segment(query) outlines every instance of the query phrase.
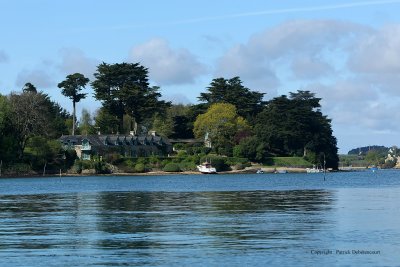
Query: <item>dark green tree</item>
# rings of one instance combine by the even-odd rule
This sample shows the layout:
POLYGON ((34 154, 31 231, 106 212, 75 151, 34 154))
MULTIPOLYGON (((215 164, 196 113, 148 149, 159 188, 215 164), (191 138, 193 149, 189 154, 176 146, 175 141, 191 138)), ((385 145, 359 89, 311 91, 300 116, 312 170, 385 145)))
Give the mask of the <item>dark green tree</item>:
POLYGON ((235 77, 230 79, 219 78, 213 79, 209 87, 207 88, 208 92, 206 93, 201 93, 198 99, 202 102, 204 102, 208 105, 207 108, 212 104, 217 103, 226 103, 233 104, 237 109, 238 114, 243 117, 249 120, 262 111, 263 107, 267 103, 263 101, 264 93, 253 91, 249 89, 242 85, 242 82, 239 77, 235 77))
POLYGON ((29 82, 25 84, 23 88, 23 92, 26 92, 37 93, 37 88, 31 83, 29 82))
POLYGON ((103 107, 98 110, 97 111, 95 117, 95 126, 94 128, 102 133, 110 134, 114 134, 118 132, 119 121, 118 120, 114 115, 110 114, 106 108, 103 107))
POLYGON ((331 128, 331 120, 321 113, 319 104, 320 98, 316 98, 313 93, 306 91, 299 91, 296 93, 291 93, 289 98, 286 96, 282 96, 272 99, 261 113, 256 117, 255 133, 259 143, 265 145, 264 149, 273 155, 282 156, 304 156, 312 162, 323 166, 325 160, 327 167, 338 168, 337 143, 331 128))
POLYGON ((17 140, 15 137, 14 130, 12 125, 11 114, 12 114, 11 109, 11 105, 7 97, 0 94, 0 161, 6 164, 7 163, 13 161, 16 155, 15 151, 17 150, 17 140))
POLYGON ((152 129, 170 138, 177 139, 183 139, 194 138, 193 133, 193 123, 190 123, 189 113, 192 107, 188 105, 176 104, 178 105, 172 105, 163 113, 156 116, 153 120, 152 129))
POLYGON ((138 63, 132 64, 128 63, 114 64, 101 63, 98 67, 94 75, 96 79, 91 84, 95 91, 95 98, 103 102, 103 107, 107 110, 109 114, 116 116, 119 122, 119 132, 123 132, 123 119, 125 113, 135 119, 135 123, 141 123, 144 119, 153 117, 156 112, 162 113, 171 103, 159 100, 160 95, 158 87, 150 87, 148 80, 148 69, 142 66, 138 63))
POLYGON ((84 76, 85 75, 79 73, 75 73, 75 74, 68 75, 65 80, 58 84, 58 87, 62 89, 62 94, 67 97, 71 99, 73 104, 73 115, 72 113, 73 118, 72 135, 75 135, 76 119, 76 103, 85 98, 86 97, 86 93, 80 93, 81 90, 85 88, 85 87, 89 81, 89 79, 84 76))

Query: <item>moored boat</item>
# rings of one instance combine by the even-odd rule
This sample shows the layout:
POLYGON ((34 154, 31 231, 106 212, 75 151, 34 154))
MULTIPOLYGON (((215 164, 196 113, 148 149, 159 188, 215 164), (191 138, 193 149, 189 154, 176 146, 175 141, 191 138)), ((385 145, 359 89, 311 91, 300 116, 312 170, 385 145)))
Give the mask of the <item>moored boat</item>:
POLYGON ((203 164, 197 166, 197 168, 201 173, 206 174, 213 174, 217 173, 216 168, 212 167, 211 163, 207 162, 206 162, 202 163, 203 164))
POLYGON ((306 172, 309 173, 318 173, 323 172, 323 170, 315 167, 314 165, 313 168, 306 168, 306 172))

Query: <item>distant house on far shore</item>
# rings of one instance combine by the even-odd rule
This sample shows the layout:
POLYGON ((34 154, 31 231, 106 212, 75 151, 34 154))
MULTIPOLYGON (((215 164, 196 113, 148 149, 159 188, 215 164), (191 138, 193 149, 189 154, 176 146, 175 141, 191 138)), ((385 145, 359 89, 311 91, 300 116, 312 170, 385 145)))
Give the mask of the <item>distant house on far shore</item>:
POLYGON ((89 160, 94 156, 105 156, 108 154, 119 154, 126 157, 145 157, 153 155, 162 156, 166 156, 172 152, 172 146, 169 140, 156 134, 154 131, 147 135, 84 135, 69 135, 61 136, 59 139, 64 149, 74 149, 80 159, 89 160))

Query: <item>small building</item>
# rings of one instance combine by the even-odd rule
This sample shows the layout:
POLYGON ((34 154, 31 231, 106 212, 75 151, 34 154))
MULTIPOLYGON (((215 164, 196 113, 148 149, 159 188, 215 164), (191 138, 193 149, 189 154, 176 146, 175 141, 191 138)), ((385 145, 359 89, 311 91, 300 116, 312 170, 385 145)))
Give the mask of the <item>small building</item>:
POLYGON ((119 154, 126 157, 145 157, 153 155, 162 156, 166 156, 172 152, 172 145, 167 138, 162 137, 153 132, 148 135, 85 135, 66 135, 59 138, 62 145, 65 150, 70 149, 74 149, 80 159, 89 160, 94 156, 105 156, 109 154, 119 154))

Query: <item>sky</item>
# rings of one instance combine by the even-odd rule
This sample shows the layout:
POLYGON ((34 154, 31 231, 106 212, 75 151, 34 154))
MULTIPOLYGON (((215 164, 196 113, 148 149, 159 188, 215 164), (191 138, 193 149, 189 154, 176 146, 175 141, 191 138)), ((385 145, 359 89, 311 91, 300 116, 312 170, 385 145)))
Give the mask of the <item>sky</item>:
MULTIPOLYGON (((93 80, 93 74, 100 63, 139 63, 148 68, 151 85, 159 86, 164 99, 177 103, 195 104, 201 92, 205 92, 212 79, 222 77, 228 79, 239 75, 245 87, 251 90, 266 93, 266 99, 302 90, 309 90, 321 98, 322 112, 331 118, 340 153, 346 153, 353 148, 371 145, 400 146, 399 132, 400 128, 400 27, 400 0, 365 1, 361 0, 312 1, 220 0, 216 1, 152 0, 140 1, 132 0, 105 1, 101 0, 69 1, 39 0, 0 0, 0 94, 6 95, 12 92, 20 92, 25 83, 30 82, 69 111, 73 109, 70 100, 62 96, 57 84, 65 79, 67 75, 78 72, 93 80)), ((78 103, 78 115, 84 108, 93 113, 102 105, 92 97, 94 91, 88 86, 85 90, 88 94, 88 98, 78 103)))

